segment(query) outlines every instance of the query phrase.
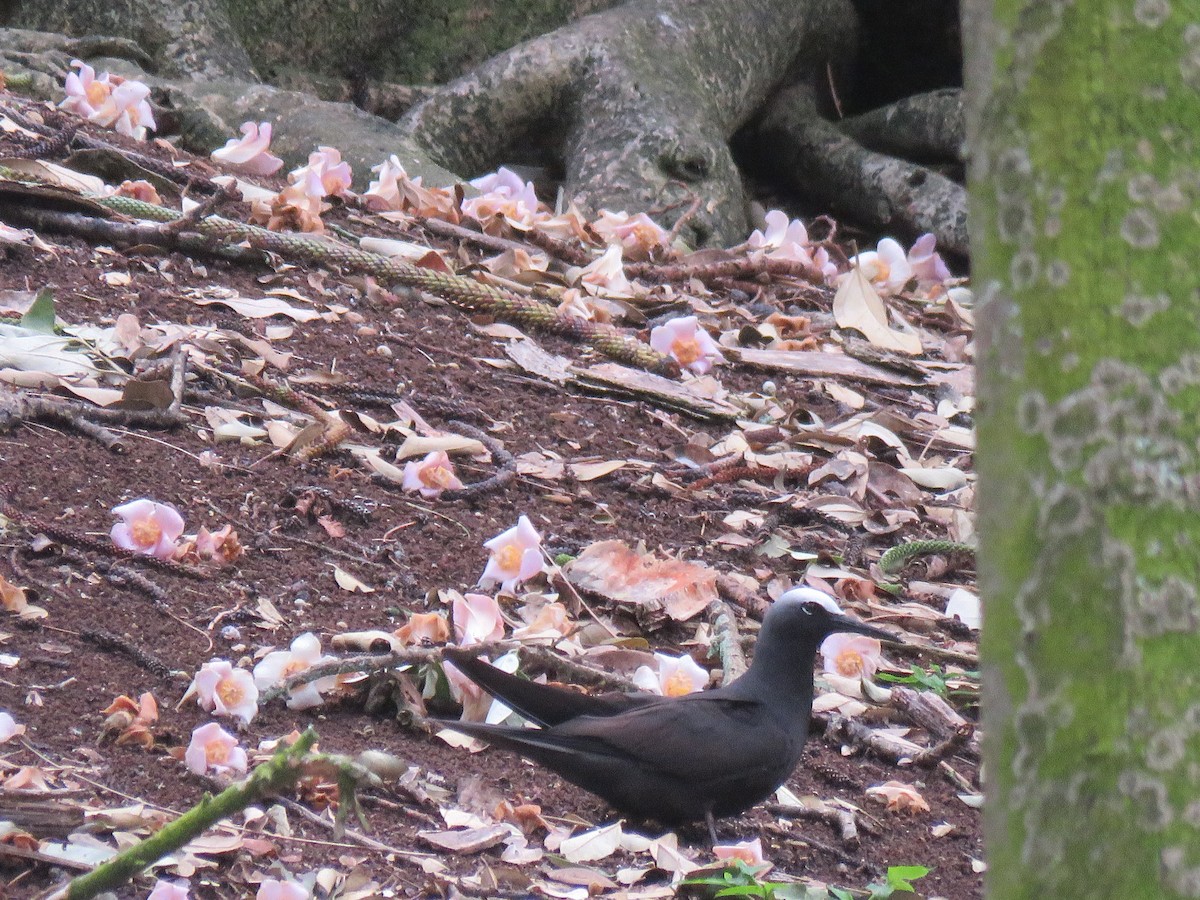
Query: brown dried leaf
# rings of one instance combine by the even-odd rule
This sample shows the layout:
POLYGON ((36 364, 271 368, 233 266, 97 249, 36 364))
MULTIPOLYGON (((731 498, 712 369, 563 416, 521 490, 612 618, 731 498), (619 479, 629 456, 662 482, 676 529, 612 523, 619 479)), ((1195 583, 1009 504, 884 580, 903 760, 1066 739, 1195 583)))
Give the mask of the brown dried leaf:
POLYGON ((650 553, 639 553, 621 541, 613 540, 594 543, 563 569, 570 581, 578 587, 607 596, 615 602, 636 606, 661 604, 670 617, 678 621, 686 621, 705 609, 716 597, 716 572, 701 564, 669 559, 662 560, 650 553))

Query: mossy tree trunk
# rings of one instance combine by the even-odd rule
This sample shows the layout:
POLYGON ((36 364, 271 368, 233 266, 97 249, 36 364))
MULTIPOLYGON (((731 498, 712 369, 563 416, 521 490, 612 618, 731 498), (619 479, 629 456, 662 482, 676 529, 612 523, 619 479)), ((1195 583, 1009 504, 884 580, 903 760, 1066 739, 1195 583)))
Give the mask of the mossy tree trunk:
POLYGON ((1196 674, 1200 537, 1200 304, 1197 123, 1200 118, 1200 29, 1194 4, 1155 0, 966 0, 967 82, 971 96, 972 228, 975 283, 981 299, 979 463, 987 786, 988 889, 992 899, 1061 897, 1200 897, 1200 676, 1196 674))

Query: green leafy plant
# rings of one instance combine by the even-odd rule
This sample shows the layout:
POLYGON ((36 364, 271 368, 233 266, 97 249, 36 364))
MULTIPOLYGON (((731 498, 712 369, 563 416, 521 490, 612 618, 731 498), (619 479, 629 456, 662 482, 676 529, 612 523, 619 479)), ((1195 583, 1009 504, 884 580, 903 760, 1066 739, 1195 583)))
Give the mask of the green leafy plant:
MULTIPOLYGON (((853 892, 835 887, 817 887, 794 882, 779 882, 761 881, 757 878, 761 868, 739 860, 731 860, 722 872, 686 879, 683 885, 703 885, 719 888, 712 896, 719 898, 749 897, 764 900, 855 900, 863 897, 862 892, 853 892)), ((920 878, 930 870, 918 866, 889 868, 887 885, 868 885, 870 891, 884 890, 888 893, 871 893, 871 899, 888 897, 892 892, 902 890, 913 891, 909 880, 920 878)))
POLYGON ((911 882, 925 876, 931 871, 928 867, 917 865, 893 866, 888 868, 884 884, 874 883, 868 885, 868 890, 872 891, 868 900, 885 900, 897 892, 906 893, 915 893, 915 889, 911 882))
POLYGON ((899 676, 886 673, 877 674, 878 681, 912 686, 918 689, 931 691, 946 699, 965 699, 976 700, 978 696, 978 688, 973 685, 969 687, 950 688, 947 681, 969 679, 976 682, 979 678, 979 672, 966 672, 949 676, 941 666, 933 664, 927 670, 915 665, 910 666, 910 674, 899 676))
POLYGON ((731 860, 723 871, 709 875, 687 879, 682 884, 689 885, 705 885, 719 888, 713 896, 720 898, 748 897, 766 900, 831 900, 852 900, 850 893, 833 888, 826 890, 795 883, 759 881, 758 875, 762 867, 749 864, 741 860, 731 860))

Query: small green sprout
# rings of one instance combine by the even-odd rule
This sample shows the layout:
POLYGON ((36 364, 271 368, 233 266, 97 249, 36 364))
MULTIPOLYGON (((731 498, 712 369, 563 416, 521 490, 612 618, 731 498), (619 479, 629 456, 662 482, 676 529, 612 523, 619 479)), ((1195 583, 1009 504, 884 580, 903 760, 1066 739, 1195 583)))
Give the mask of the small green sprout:
MULTIPOLYGON (((760 881, 758 877, 761 867, 751 865, 741 860, 730 860, 723 871, 705 876, 686 879, 683 885, 702 885, 718 888, 712 896, 716 898, 759 898, 763 900, 855 900, 864 896, 863 892, 828 886, 812 886, 794 882, 780 882, 760 881)), ((869 900, 885 900, 896 892, 915 892, 910 882, 924 876, 931 870, 921 866, 898 866, 888 868, 885 883, 868 885, 869 900)))
POLYGON ((910 666, 910 674, 899 676, 886 673, 881 673, 876 676, 880 681, 911 686, 921 690, 931 691, 946 699, 967 699, 973 701, 978 699, 978 688, 973 685, 951 688, 947 682, 967 680, 978 681, 979 671, 949 674, 940 666, 935 664, 926 669, 914 665, 910 666))
POLYGON ((888 868, 883 884, 873 883, 867 886, 871 892, 869 900, 886 900, 897 892, 910 893, 915 893, 915 889, 911 882, 927 875, 931 870, 927 867, 916 865, 908 866, 893 866, 888 868))

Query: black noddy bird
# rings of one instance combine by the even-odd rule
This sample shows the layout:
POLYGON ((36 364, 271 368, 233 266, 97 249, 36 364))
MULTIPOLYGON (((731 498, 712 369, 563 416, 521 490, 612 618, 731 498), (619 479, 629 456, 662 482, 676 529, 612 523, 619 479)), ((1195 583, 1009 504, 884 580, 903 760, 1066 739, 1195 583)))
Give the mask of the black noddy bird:
POLYGON ((741 677, 725 687, 669 698, 651 694, 608 694, 591 696, 518 678, 458 651, 447 651, 447 658, 488 692, 540 727, 535 729, 462 722, 441 722, 446 727, 513 751, 556 772, 566 780, 602 798, 620 812, 672 826, 705 819, 716 843, 714 818, 735 815, 766 799, 788 778, 801 758, 811 716, 815 656, 822 641, 834 632, 854 632, 890 642, 900 642, 889 632, 845 616, 830 596, 808 587, 787 591, 771 607, 764 618, 751 665, 741 677))

